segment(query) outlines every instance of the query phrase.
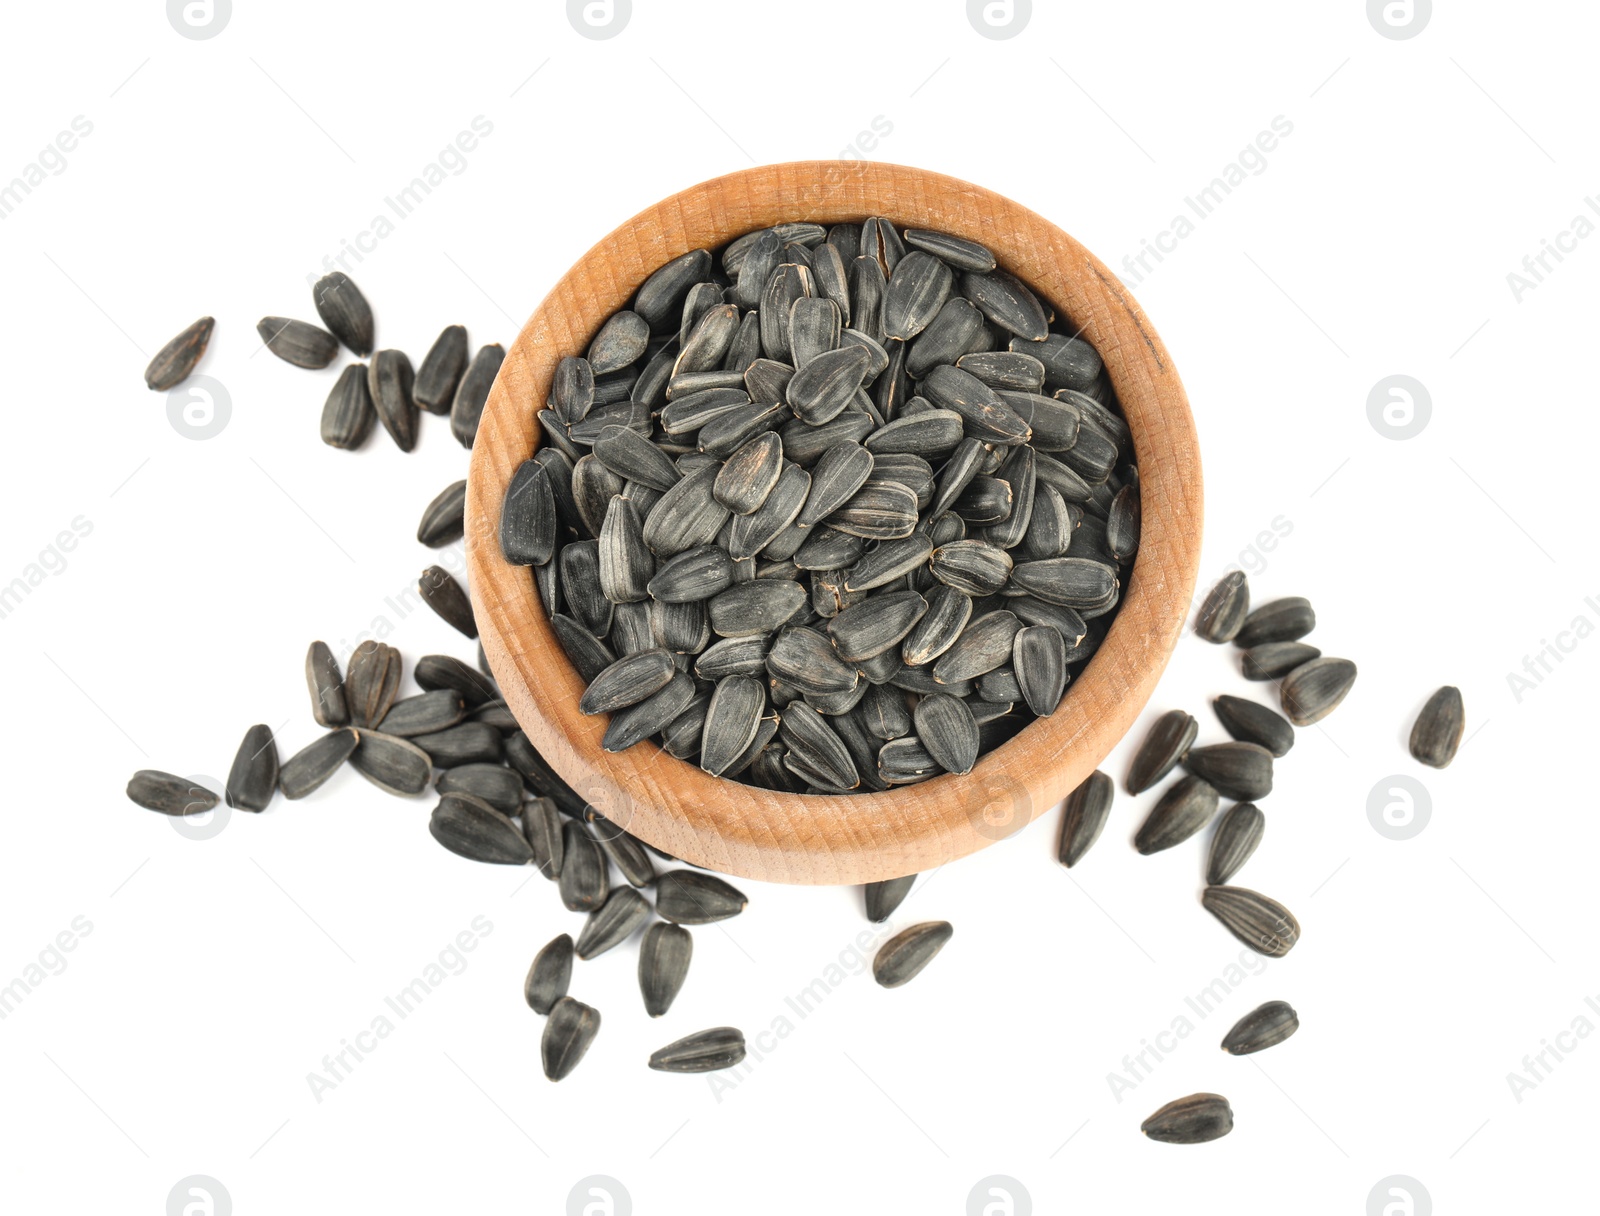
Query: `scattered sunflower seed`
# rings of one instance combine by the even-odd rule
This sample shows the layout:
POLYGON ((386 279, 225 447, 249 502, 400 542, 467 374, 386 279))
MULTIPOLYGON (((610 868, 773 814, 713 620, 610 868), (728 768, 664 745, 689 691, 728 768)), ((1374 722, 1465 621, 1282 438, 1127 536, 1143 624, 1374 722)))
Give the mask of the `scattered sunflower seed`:
POLYGON ((1108 775, 1097 770, 1071 793, 1065 802, 1058 852, 1060 863, 1069 868, 1075 865, 1099 838, 1107 820, 1114 796, 1114 783, 1108 775))
POLYGON ((1250 742, 1230 742, 1189 749, 1183 758, 1183 765, 1188 772, 1209 783, 1219 794, 1242 801, 1253 801, 1264 797, 1271 792, 1273 780, 1273 756, 1266 748, 1250 742))
POLYGON ((874 979, 881 987, 892 988, 902 986, 918 975, 950 939, 954 928, 946 921, 922 923, 909 927, 893 937, 880 948, 874 959, 873 968, 874 979))
POLYGON ((666 920, 678 925, 695 925, 713 923, 738 915, 747 904, 746 896, 725 881, 713 875, 691 870, 672 870, 659 876, 656 885, 656 914, 666 920))
POLYGON ((379 788, 397 796, 409 796, 421 793, 426 787, 432 772, 432 762, 427 753, 407 739, 373 730, 359 731, 359 742, 349 757, 350 765, 379 788))
POLYGON ((442 331, 417 369, 413 387, 413 396, 418 406, 436 415, 449 414, 462 374, 467 366, 468 345, 467 332, 462 325, 450 325, 442 331))
POLYGON ((597 1010, 569 996, 562 996, 551 1009, 541 1037, 541 1059, 544 1073, 551 1081, 559 1081, 571 1074, 591 1045, 599 1030, 601 1017, 597 1010))
POLYGON ((412 452, 417 440, 417 411, 413 396, 414 374, 408 357, 399 350, 381 350, 374 355, 368 367, 368 390, 377 418, 396 445, 404 452, 412 452))
POLYGON ((470 860, 498 864, 521 865, 533 861, 533 852, 526 839, 508 817, 485 801, 466 793, 450 792, 442 795, 430 818, 429 829, 435 839, 447 849, 470 860))
POLYGON ((346 727, 332 731, 303 748, 280 766, 278 780, 279 788, 287 799, 296 800, 307 796, 321 786, 353 753, 359 741, 358 731, 346 727))
POLYGON ((1250 612, 1233 640, 1240 648, 1250 648, 1265 644, 1297 641, 1315 628, 1315 614, 1308 600, 1302 597, 1286 597, 1264 604, 1250 612))
POLYGON ((322 726, 336 727, 348 724, 350 720, 342 677, 338 662, 327 645, 320 641, 314 641, 309 648, 305 664, 305 672, 312 703, 313 718, 322 726))
POLYGON ((1446 686, 1436 691, 1425 704, 1414 723, 1409 740, 1409 750, 1412 756, 1421 763, 1437 768, 1445 768, 1451 763, 1461 742, 1464 729, 1464 703, 1459 688, 1446 686))
POLYGON ((1321 653, 1318 648, 1301 642, 1277 642, 1263 644, 1244 651, 1241 663, 1241 670, 1246 679, 1261 681, 1281 679, 1296 669, 1320 657, 1321 653))
POLYGON ((320 432, 323 442, 338 449, 351 450, 358 448, 365 442, 377 417, 368 386, 369 367, 364 364, 354 364, 344 369, 326 399, 320 423, 320 432))
POLYGON ((719 1027, 688 1035, 652 1053, 649 1059, 649 1067, 655 1070, 682 1073, 698 1073, 720 1070, 735 1066, 745 1058, 746 1048, 743 1032, 731 1027, 719 1027))
POLYGON ((1235 886, 1213 885, 1206 888, 1202 894, 1202 904, 1241 942, 1259 953, 1272 957, 1281 957, 1289 952, 1299 939, 1300 927, 1293 915, 1280 903, 1252 890, 1235 886))
POLYGON ((314 370, 326 367, 338 352, 338 340, 325 330, 305 322, 281 317, 269 316, 261 319, 256 326, 258 334, 269 351, 281 359, 295 366, 314 370))
POLYGON ((417 533, 417 541, 431 548, 440 548, 462 538, 464 530, 464 514, 466 483, 464 479, 451 484, 431 501, 425 509, 417 533))
POLYGON ((1280 698, 1283 711, 1295 726, 1307 726, 1322 720, 1340 704, 1352 687, 1357 675, 1356 664, 1346 659, 1317 657, 1292 669, 1280 684, 1280 698))
POLYGON ((129 781, 126 792, 131 801, 144 808, 171 816, 186 816, 204 813, 215 808, 220 800, 216 794, 186 778, 155 770, 139 770, 129 781))
POLYGON ((688 930, 677 924, 658 921, 647 929, 641 941, 638 964, 638 979, 646 1010, 650 1017, 660 1017, 668 1011, 685 982, 693 953, 692 937, 688 930))
POLYGON ((1206 880, 1209 885, 1218 886, 1226 884, 1250 857, 1258 846, 1264 833, 1265 816, 1253 803, 1241 802, 1231 807, 1222 817, 1212 841, 1209 853, 1206 880))
POLYGON ((536 955, 525 980, 524 993, 527 1004, 537 1013, 544 1015, 549 1014, 554 1005, 567 995, 571 977, 574 951, 574 943, 570 935, 563 933, 546 944, 536 955))
POLYGON ((182 331, 159 350, 145 370, 144 377, 147 388, 156 391, 166 391, 186 380, 205 353, 214 329, 215 319, 209 316, 201 318, 182 331))
POLYGON ((1297 1013, 1286 1001, 1268 1001, 1243 1017, 1232 1027, 1221 1043, 1223 1050, 1234 1055, 1252 1054, 1279 1044, 1294 1034, 1299 1026, 1297 1013))
POLYGON ((1247 577, 1243 571, 1231 571, 1213 587, 1202 604, 1196 619, 1196 633, 1207 641, 1222 643, 1235 640, 1249 612, 1249 591, 1247 577))
POLYGON ((631 885, 614 889, 603 905, 591 913, 576 943, 575 952, 578 958, 586 960, 594 958, 622 943, 651 918, 651 909, 649 904, 631 885))
POLYGON ((899 878, 867 884, 864 889, 867 919, 874 923, 882 923, 892 915, 909 893, 918 875, 913 874, 899 878))
POLYGON ((581 823, 570 819, 562 825, 562 857, 558 879, 559 890, 563 902, 570 911, 589 912, 603 905, 609 893, 609 880, 607 863, 597 844, 581 823))
POLYGON ((1293 747, 1296 733, 1290 723, 1270 708, 1245 699, 1222 694, 1213 700, 1213 708, 1220 722, 1234 739, 1259 745, 1269 751, 1274 758, 1281 758, 1293 747))
POLYGON ((1187 775, 1165 791, 1139 829, 1135 839, 1135 846, 1141 854, 1148 855, 1168 849, 1190 838, 1206 826, 1214 815, 1218 805, 1218 791, 1201 778, 1187 775))
POLYGON ((498 343, 480 347, 461 377, 450 408, 452 433, 463 446, 470 449, 473 445, 483 409, 495 379, 505 358, 505 351, 498 343))
POLYGON ((1228 1100, 1220 1095, 1208 1093, 1198 1093, 1166 1103, 1141 1124, 1141 1131, 1150 1139, 1161 1142, 1179 1144, 1192 1144, 1208 1142, 1221 1138, 1233 1130, 1233 1114, 1228 1100))
POLYGON ((374 346, 374 321, 370 304, 351 279, 343 271, 333 271, 319 279, 313 288, 315 308, 327 329, 357 357, 364 358, 372 354, 374 346))

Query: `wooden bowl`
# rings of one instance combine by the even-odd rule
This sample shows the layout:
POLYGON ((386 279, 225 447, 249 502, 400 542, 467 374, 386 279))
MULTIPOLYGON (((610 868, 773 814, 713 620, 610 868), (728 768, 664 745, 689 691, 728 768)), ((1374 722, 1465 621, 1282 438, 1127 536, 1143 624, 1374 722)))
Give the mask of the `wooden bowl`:
POLYGON ((1187 617, 1197 573, 1203 489, 1196 434, 1184 390, 1163 344, 1128 291, 1076 240, 1021 205, 972 184, 918 169, 869 162, 821 161, 765 166, 704 182, 644 210, 585 254, 541 303, 509 350, 484 412, 472 456, 465 512, 470 589, 485 652, 512 711, 538 750, 588 802, 646 842, 676 857, 731 875, 795 883, 860 884, 932 869, 1010 835, 1057 803, 1091 773, 1132 724, 1153 690, 1187 617), (580 715, 577 706, 584 684, 560 647, 544 613, 529 570, 506 564, 497 547, 500 508, 510 477, 540 442, 538 422, 558 359, 583 352, 603 320, 626 304, 647 275, 672 258, 787 219, 831 223, 886 216, 899 226, 941 230, 980 241, 1100 351, 1132 432, 1142 494, 1142 543, 1118 613, 1104 642, 1057 710, 983 758, 972 772, 867 795, 825 796, 779 793, 711 776, 646 742, 614 755, 600 749, 606 718, 580 715))

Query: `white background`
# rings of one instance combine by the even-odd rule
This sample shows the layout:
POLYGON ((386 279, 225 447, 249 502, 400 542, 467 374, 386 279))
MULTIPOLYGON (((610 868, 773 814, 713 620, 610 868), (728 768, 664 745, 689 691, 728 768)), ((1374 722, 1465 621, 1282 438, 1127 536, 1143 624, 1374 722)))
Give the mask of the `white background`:
MULTIPOLYGON (((1594 312, 1600 241, 1583 241, 1518 301, 1506 275, 1568 228, 1600 183, 1590 118, 1596 17, 1589 5, 1445 4, 1412 40, 1380 37, 1360 4, 1041 4, 1016 38, 979 37, 959 2, 638 3, 620 37, 581 38, 557 2, 436 6, 241 0, 216 38, 180 38, 157 0, 8 9, 0 182, 20 173, 80 114, 93 131, 0 224, 7 387, 1 584, 22 576, 78 517, 93 529, 0 623, 6 678, 9 833, 0 861, 0 986, 22 976, 79 916, 93 926, 0 1023, 7 1209, 160 1213, 180 1177, 209 1175, 244 1213, 472 1210, 559 1212, 583 1175, 616 1178, 638 1212, 963 1211, 979 1178, 1006 1174, 1016 1210, 1122 1211, 1363 1213, 1380 1178, 1407 1174, 1416 1212, 1568 1209, 1593 1140, 1599 1043, 1556 1035, 1600 1020, 1590 897, 1597 830, 1589 776, 1597 643, 1559 632, 1600 617, 1593 544, 1594 312), (298 371, 259 349, 260 315, 312 316, 307 279, 480 114, 494 126, 465 164, 353 270, 377 310, 380 342, 420 356, 445 323, 504 343, 576 255, 643 206, 699 180, 758 163, 862 153, 978 181, 1043 213, 1118 268, 1281 114, 1294 132, 1150 275, 1124 273, 1182 370, 1202 435, 1208 498, 1201 588, 1242 562, 1258 599, 1304 593, 1319 610, 1315 643, 1362 666, 1348 702, 1280 763, 1263 846, 1239 877, 1297 911, 1304 942, 1264 969, 1198 907, 1204 839, 1143 859, 1128 842, 1155 795, 1119 797, 1103 841, 1070 876, 1053 861, 1058 816, 921 883, 893 923, 950 919, 955 939, 913 985, 886 992, 852 969, 807 1018, 788 1008, 868 927, 857 890, 744 886, 751 906, 738 920, 699 930, 689 984, 666 1019, 643 1016, 631 945, 577 969, 572 993, 603 1011, 600 1038, 569 1081, 546 1083, 520 983, 536 948, 580 923, 537 876, 459 861, 427 836, 428 799, 396 801, 346 771, 316 795, 192 841, 122 797, 137 767, 223 777, 245 727, 272 724, 286 755, 314 737, 300 669, 312 637, 344 650, 380 617, 405 656, 472 649, 435 618, 390 607, 434 556, 412 539, 420 508, 467 465, 444 420, 423 415, 418 451, 402 456, 381 433, 355 455, 318 442, 319 407, 338 370, 298 371), (147 357, 197 315, 219 319, 202 372, 226 386, 232 418, 214 439, 186 438, 140 380, 147 357), (481 915, 493 930, 423 1005, 319 1103, 306 1080, 481 915), (754 1038, 784 1016, 794 1027, 726 1090, 643 1066, 653 1048, 705 1025, 736 1024, 754 1038), (1465 690, 1470 740, 1447 772, 1418 767, 1403 746, 1415 709, 1442 682, 1465 690), (1204 1148, 1148 1143, 1138 1123, 1163 1102, 1199 1089, 1230 1096, 1238 1128, 1204 1148), (1233 1019, 1273 997, 1300 1009, 1301 1033, 1269 1054, 1235 1060, 1216 1046, 1233 1019), (1427 386, 1433 416, 1415 439, 1388 439, 1368 421, 1368 391, 1397 372, 1427 386), (1390 841, 1368 822, 1368 793, 1396 773, 1423 781, 1433 818, 1413 840, 1390 841), (1186 1013, 1195 1029, 1119 1102, 1107 1078, 1186 1013), (1519 1100, 1506 1079, 1547 1042, 1576 1046, 1519 1100), (1184 1003, 1243 957, 1254 968, 1209 1018, 1184 1003), (1507 678, 1559 634, 1572 653, 1518 697, 1507 678), (1270 553, 1252 547, 1279 517, 1293 527, 1270 553), (855 143, 877 118, 893 129, 871 148, 855 143)), ((1185 706, 1217 742, 1211 695, 1263 692, 1191 634, 1144 717, 1185 706)))

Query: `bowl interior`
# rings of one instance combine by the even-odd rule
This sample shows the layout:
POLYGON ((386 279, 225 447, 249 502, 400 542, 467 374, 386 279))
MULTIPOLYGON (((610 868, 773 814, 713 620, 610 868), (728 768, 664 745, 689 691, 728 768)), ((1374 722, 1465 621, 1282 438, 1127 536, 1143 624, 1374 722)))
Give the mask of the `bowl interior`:
POLYGON ((928 870, 1010 835, 1060 800, 1093 771, 1144 707, 1185 623, 1197 573, 1203 498, 1197 442, 1188 402, 1166 349, 1127 290, 1078 242, 1034 213, 981 187, 927 171, 869 162, 823 161, 760 167, 700 184, 646 209, 588 251, 540 304, 509 351, 487 404, 473 450, 466 506, 469 581, 484 648, 513 713, 539 751, 592 806, 648 843, 679 858, 727 873, 766 880, 815 883, 863 883, 928 870), (790 219, 833 223, 883 215, 898 226, 936 229, 979 241, 1063 316, 1100 352, 1132 434, 1140 477, 1142 542, 1115 618, 1101 647, 1052 716, 1034 721, 963 776, 949 775, 879 794, 829 796, 780 793, 713 777, 646 742, 614 755, 599 747, 606 720, 577 711, 584 684, 554 637, 528 569, 506 564, 497 547, 500 506, 512 473, 539 445, 538 413, 559 359, 583 351, 594 333, 659 265, 694 248, 715 248, 744 233, 790 219))

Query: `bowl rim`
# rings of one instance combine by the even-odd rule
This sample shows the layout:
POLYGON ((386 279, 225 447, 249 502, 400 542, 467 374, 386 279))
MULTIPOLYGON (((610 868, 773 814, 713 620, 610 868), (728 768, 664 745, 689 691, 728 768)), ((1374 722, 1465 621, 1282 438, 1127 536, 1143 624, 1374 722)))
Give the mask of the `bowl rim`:
POLYGON ((932 869, 1014 834, 1085 780, 1127 731, 1150 697, 1189 615, 1198 571, 1203 495, 1197 435, 1186 395, 1167 350, 1133 297, 1099 260, 1068 234, 1022 205, 977 185, 930 171, 872 161, 809 161, 760 166, 696 184, 645 209, 598 242, 550 289, 509 348, 484 409, 469 465, 465 529, 469 587, 485 653, 513 715, 545 759, 595 810, 672 857, 745 878, 801 883, 865 883, 932 869), (600 749, 606 718, 577 712, 583 682, 556 640, 528 569, 507 564, 497 546, 499 511, 510 477, 542 442, 537 414, 559 358, 583 351, 603 320, 627 304, 645 277, 672 258, 788 219, 834 224, 884 214, 899 228, 930 228, 977 240, 1078 329, 1100 353, 1132 433, 1140 478, 1141 546, 1108 634, 1057 710, 982 757, 973 771, 869 795, 802 795, 772 791, 715 777, 645 741, 615 755, 600 749))

